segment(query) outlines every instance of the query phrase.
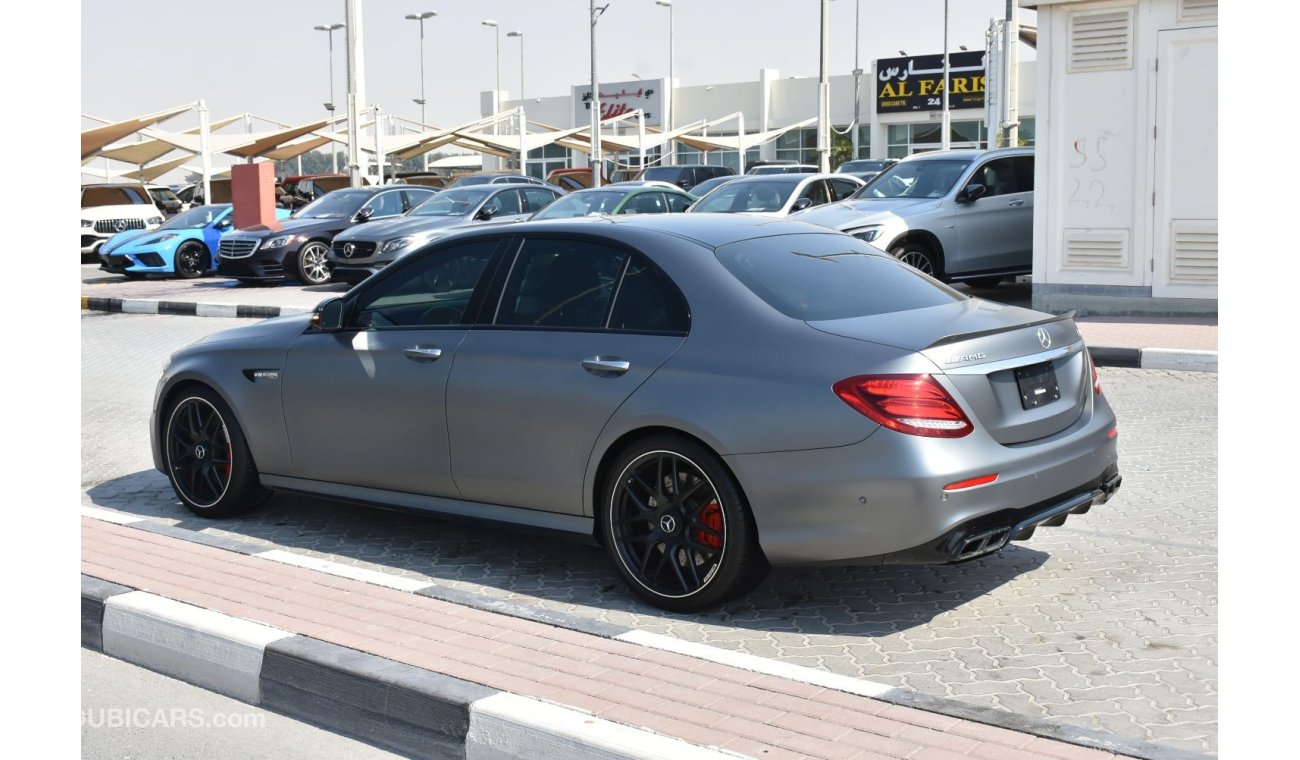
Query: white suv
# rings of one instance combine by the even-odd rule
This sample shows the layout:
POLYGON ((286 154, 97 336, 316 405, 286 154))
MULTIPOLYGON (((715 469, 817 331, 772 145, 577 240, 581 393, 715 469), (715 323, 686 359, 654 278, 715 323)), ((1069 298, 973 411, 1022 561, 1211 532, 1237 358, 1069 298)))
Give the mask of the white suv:
POLYGON ((81 249, 83 256, 96 254, 100 246, 113 235, 119 232, 136 229, 155 229, 164 222, 164 215, 156 205, 147 188, 140 184, 115 183, 111 184, 83 185, 81 191, 81 249))

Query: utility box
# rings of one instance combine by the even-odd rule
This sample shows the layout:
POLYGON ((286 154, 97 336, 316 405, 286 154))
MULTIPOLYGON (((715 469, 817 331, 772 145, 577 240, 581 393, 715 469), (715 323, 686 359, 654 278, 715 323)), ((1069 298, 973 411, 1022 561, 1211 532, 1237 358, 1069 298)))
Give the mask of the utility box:
POLYGON ((276 205, 274 163, 267 161, 250 164, 237 164, 231 167, 231 197, 233 205, 233 220, 235 229, 242 229, 259 225, 279 230, 279 224, 276 219, 276 205))

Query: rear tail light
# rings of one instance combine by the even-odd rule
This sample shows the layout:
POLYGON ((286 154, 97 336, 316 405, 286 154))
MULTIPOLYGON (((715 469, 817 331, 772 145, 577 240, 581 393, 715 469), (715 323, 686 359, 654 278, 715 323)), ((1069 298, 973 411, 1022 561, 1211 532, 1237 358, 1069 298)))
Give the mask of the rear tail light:
POLYGON ((1088 357, 1089 365, 1091 372, 1094 394, 1097 395, 1102 395, 1102 390, 1097 370, 1094 362, 1089 352, 1088 357))
POLYGON ((879 424, 902 433, 930 437, 955 438, 965 436, 973 430, 973 426, 956 401, 931 375, 910 375, 855 376, 838 382, 832 388, 846 404, 879 424))

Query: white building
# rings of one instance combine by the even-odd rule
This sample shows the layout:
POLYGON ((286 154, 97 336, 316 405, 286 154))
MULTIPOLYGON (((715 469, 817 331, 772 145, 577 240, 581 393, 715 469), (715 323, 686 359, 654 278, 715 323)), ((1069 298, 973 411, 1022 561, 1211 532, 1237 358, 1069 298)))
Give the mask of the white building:
POLYGON ((1038 10, 1038 64, 1033 296, 1034 308, 1058 312, 1069 309, 1108 314, 1217 313, 1218 248, 1217 171, 1217 0, 1022 0, 1022 5, 1038 10))
MULTIPOLYGON (((679 127, 701 120, 710 121, 742 111, 746 133, 756 133, 785 127, 817 115, 818 79, 814 77, 782 78, 777 70, 761 68, 756 81, 684 87, 675 90, 673 125, 679 127)), ((859 158, 903 157, 919 150, 937 149, 940 145, 940 110, 877 113, 878 67, 874 62, 860 80, 859 158)), ((529 121, 557 128, 582 127, 589 122, 583 99, 590 86, 575 85, 567 95, 520 100, 503 100, 502 111, 523 105, 529 121)), ((601 83, 602 106, 627 101, 653 113, 647 124, 664 129, 662 99, 667 79, 601 83)), ((811 126, 791 131, 747 153, 746 164, 756 160, 788 159, 817 164, 817 127, 811 126)), ((958 107, 959 72, 953 71, 952 147, 981 147, 988 141, 983 107, 958 107)), ((852 143, 848 128, 854 120, 854 79, 850 74, 829 77, 831 123, 840 135, 833 139, 845 149, 852 143)), ((553 145, 530 153, 527 172, 539 177, 556 168, 588 165, 585 154, 553 145)), ((1020 143, 1034 144, 1034 60, 1020 63, 1020 143)), ((702 154, 686 146, 677 145, 677 163, 739 164, 735 150, 702 154)), ((735 119, 708 130, 711 135, 736 135, 735 119)), ((492 92, 482 92, 480 104, 483 115, 491 114, 492 92)), ((636 154, 619 156, 620 164, 637 163, 636 154)), ((623 134, 636 134, 635 122, 628 122, 623 134)), ((658 152, 651 150, 647 162, 658 161, 658 152)), ((971 80, 965 89, 984 86, 971 80)), ((940 56, 915 56, 916 61, 940 56)), ((980 57, 982 51, 965 54, 980 57)))

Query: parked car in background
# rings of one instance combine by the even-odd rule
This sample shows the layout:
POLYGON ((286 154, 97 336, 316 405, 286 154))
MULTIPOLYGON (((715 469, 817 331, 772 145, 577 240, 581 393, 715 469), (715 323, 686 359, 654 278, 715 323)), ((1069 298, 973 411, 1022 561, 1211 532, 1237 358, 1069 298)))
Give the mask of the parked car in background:
MULTIPOLYGON (((284 191, 284 196, 280 197, 278 202, 286 208, 297 209, 311 203, 329 193, 351 186, 351 177, 346 174, 319 174, 310 175, 287 176, 281 179, 280 185, 284 191)), ((216 188, 212 193, 217 196, 216 188)))
POLYGON ((690 193, 698 199, 703 197, 717 187, 742 176, 733 174, 713 178, 697 184, 691 188, 690 193))
POLYGON ((815 173, 819 171, 816 165, 792 163, 782 163, 772 162, 752 166, 746 170, 746 176, 757 175, 789 174, 796 173, 815 173))
POLYGON ((475 225, 512 223, 526 219, 560 197, 563 193, 548 186, 506 183, 473 185, 443 190, 400 217, 353 227, 335 236, 327 257, 335 279, 354 284, 381 270, 403 255, 441 237, 475 225))
POLYGON ((722 185, 700 199, 689 209, 689 213, 740 213, 779 217, 851 196, 864 185, 860 180, 844 175, 822 174, 777 174, 739 177, 722 185))
POLYGON ((571 193, 557 200, 534 215, 532 220, 571 218, 589 216, 635 214, 679 213, 685 211, 695 200, 694 196, 665 183, 651 182, 618 183, 600 188, 589 188, 571 193))
POLYGON ((841 164, 834 172, 838 173, 849 174, 865 181, 869 181, 883 171, 899 161, 896 159, 864 159, 847 161, 841 164))
POLYGON ((184 204, 180 199, 169 187, 160 185, 146 185, 146 188, 158 209, 167 217, 175 216, 184 210, 184 204))
POLYGON ((449 184, 450 180, 447 176, 443 175, 420 172, 407 172, 394 175, 392 182, 395 184, 408 184, 425 186, 440 189, 444 188, 449 184))
POLYGON ((218 275, 233 278, 244 284, 249 284, 295 278, 309 285, 318 285, 330 281, 329 246, 335 235, 354 225, 397 217, 434 195, 435 189, 406 185, 387 185, 363 188, 346 188, 326 194, 277 225, 278 229, 254 228, 232 232, 221 240, 218 250, 218 275))
MULTIPOLYGON (((117 233, 102 246, 98 254, 103 270, 133 278, 149 275, 174 275, 183 279, 195 278, 216 270, 216 255, 220 238, 233 229, 233 207, 229 204, 215 204, 193 208, 172 218, 155 230, 140 230, 117 233)), ((285 209, 276 209, 277 219, 287 219, 291 212, 285 209)))
POLYGON ((852 199, 801 213, 799 219, 846 232, 941 280, 966 282, 975 287, 993 287, 1006 277, 1032 273, 1034 149, 1030 148, 1006 148, 990 150, 934 151, 911 155, 879 174, 852 199))
POLYGON ((129 230, 154 230, 165 221, 163 213, 159 210, 145 185, 128 183, 82 184, 81 191, 81 252, 83 256, 96 254, 101 246, 114 234, 129 230))
POLYGON ((542 185, 546 183, 542 180, 531 176, 514 173, 496 172, 484 172, 465 175, 456 179, 447 186, 451 188, 482 184, 500 184, 521 183, 542 185))
MULTIPOLYGON (((591 167, 574 168, 556 169, 551 171, 546 178, 546 182, 559 186, 569 192, 593 186, 591 167)), ((610 184, 610 180, 602 175, 601 181, 603 186, 610 184)))
MULTIPOLYGON (((599 541, 628 588, 651 604, 683 614, 708 609, 745 594, 775 565, 947 564, 982 558, 1105 504, 1121 486, 1114 417, 1073 319, 970 298, 845 235, 795 221, 687 214, 564 220, 472 229, 424 246, 317 310, 219 332, 170 356, 157 385, 149 429, 154 463, 185 507, 205 519, 236 515, 259 507, 274 489, 557 531, 599 541)), ((1116 518, 1094 513, 1078 518, 1104 527, 1116 518)))
POLYGON ((672 166, 659 166, 649 167, 637 174, 635 179, 642 180, 658 180, 668 182, 686 191, 690 192, 694 186, 704 181, 717 177, 736 175, 735 171, 725 166, 701 164, 680 164, 672 166))
MULTIPOLYGON (((185 186, 176 192, 178 198, 186 208, 197 206, 219 204, 232 202, 231 179, 227 177, 211 179, 210 183, 213 199, 211 204, 204 204, 203 187, 201 183, 196 183, 185 186)), ((276 205, 281 208, 292 209, 306 204, 291 202, 286 193, 280 180, 277 179, 274 188, 276 196, 276 205)))

